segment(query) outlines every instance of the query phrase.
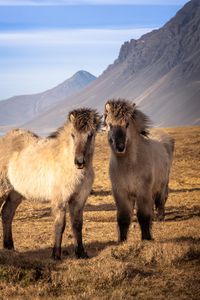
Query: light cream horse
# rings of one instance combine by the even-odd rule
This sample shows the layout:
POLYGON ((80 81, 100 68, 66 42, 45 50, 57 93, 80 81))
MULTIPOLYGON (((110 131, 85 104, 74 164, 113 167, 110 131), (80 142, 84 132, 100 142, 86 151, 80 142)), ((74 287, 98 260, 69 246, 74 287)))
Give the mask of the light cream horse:
POLYGON ((3 238, 4 248, 10 249, 14 249, 12 234, 12 222, 16 209, 22 200, 22 198, 39 200, 50 200, 55 220, 54 245, 52 255, 55 259, 61 259, 61 243, 66 221, 66 209, 68 203, 73 233, 75 240, 75 253, 78 258, 86 258, 87 254, 84 249, 82 241, 83 208, 90 192, 94 179, 93 164, 92 166, 95 136, 100 124, 100 118, 95 110, 87 109, 76 109, 69 113, 68 121, 56 132, 47 138, 40 138, 28 131, 22 130, 14 130, 9 133, 0 139, 0 205, 4 204, 2 210, 3 238))
POLYGON ((119 240, 123 241, 127 239, 127 235, 134 207, 136 204, 137 216, 141 230, 142 239, 150 240, 152 238, 151 231, 152 216, 154 203, 155 203, 160 218, 164 218, 164 207, 168 192, 168 183, 174 145, 174 140, 166 134, 162 133, 156 135, 152 133, 152 139, 148 135, 149 118, 137 109, 135 104, 122 99, 108 101, 105 106, 105 122, 108 132, 108 140, 111 148, 110 171, 110 175, 113 195, 117 206, 117 218, 119 230, 119 240))

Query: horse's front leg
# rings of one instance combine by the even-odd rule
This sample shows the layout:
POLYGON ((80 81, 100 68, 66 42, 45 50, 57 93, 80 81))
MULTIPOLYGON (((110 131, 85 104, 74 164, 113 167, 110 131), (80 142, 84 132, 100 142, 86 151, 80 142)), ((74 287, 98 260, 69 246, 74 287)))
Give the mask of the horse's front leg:
POLYGON ((61 250, 62 236, 65 229, 66 223, 66 205, 64 204, 52 204, 52 211, 55 219, 54 222, 54 244, 52 253, 52 257, 57 260, 60 260, 61 258, 61 250))
POLYGON ((127 193, 122 193, 118 190, 113 189, 113 197, 114 197, 117 209, 117 222, 118 226, 119 242, 123 242, 127 240, 127 237, 129 229, 131 222, 134 204, 132 202, 132 198, 131 200, 127 193))
POLYGON ((137 209, 137 216, 141 231, 141 236, 142 240, 152 240, 151 228, 152 226, 152 215, 153 211, 152 208, 153 204, 152 197, 151 193, 147 193, 147 195, 137 195, 136 205, 137 209))
POLYGON ((85 202, 85 200, 81 200, 81 198, 77 197, 72 197, 69 202, 69 209, 71 222, 72 228, 73 233, 75 242, 75 253, 78 259, 79 258, 88 258, 88 256, 84 249, 82 238, 83 215, 83 210, 85 202))

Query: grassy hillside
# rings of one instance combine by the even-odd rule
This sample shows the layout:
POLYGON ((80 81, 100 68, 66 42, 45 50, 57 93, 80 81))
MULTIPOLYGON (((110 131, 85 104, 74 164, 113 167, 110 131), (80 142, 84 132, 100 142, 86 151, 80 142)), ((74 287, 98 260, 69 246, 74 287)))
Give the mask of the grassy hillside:
MULTIPOLYGON (((94 191, 88 200, 84 215, 84 226, 83 235, 87 251, 92 259, 86 260, 76 260, 73 251, 73 240, 68 217, 68 222, 63 241, 64 250, 68 250, 69 255, 64 257, 61 262, 55 262, 50 259, 52 240, 52 230, 53 220, 50 213, 50 204, 24 201, 18 209, 13 225, 13 229, 16 251, 10 251, 0 250, 0 299, 121 299, 200 299, 200 183, 199 168, 200 146, 200 127, 187 127, 167 130, 176 138, 176 150, 170 182, 170 192, 166 210, 166 222, 154 222, 153 227, 154 242, 141 242, 138 223, 134 217, 130 232, 128 242, 118 246, 117 239, 116 214, 110 190, 110 185, 108 177, 108 164, 109 152, 105 133, 97 137, 95 159, 96 179, 94 185, 94 191)), ((0 242, 2 246, 2 228, 0 224, 0 242)))

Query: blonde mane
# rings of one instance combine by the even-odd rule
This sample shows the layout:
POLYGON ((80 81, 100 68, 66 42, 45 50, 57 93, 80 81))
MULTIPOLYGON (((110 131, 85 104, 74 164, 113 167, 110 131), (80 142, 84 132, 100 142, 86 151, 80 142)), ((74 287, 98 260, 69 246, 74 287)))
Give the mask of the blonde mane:
POLYGON ((70 120, 70 116, 72 115, 74 116, 74 120, 73 124, 75 128, 78 132, 85 132, 95 130, 95 131, 99 129, 101 125, 100 120, 100 116, 96 110, 87 108, 79 108, 81 109, 76 109, 72 111, 70 111, 68 116, 68 120, 64 125, 60 127, 55 131, 51 133, 48 137, 49 138, 57 138, 65 129, 70 120))

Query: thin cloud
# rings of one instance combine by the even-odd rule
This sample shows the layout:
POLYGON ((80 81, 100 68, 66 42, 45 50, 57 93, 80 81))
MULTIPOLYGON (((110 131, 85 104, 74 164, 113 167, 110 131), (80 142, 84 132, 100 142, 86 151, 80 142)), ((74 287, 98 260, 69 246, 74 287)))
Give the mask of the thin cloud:
POLYGON ((28 46, 32 45, 39 46, 51 46, 53 47, 65 45, 78 45, 101 44, 119 44, 123 42, 132 38, 138 39, 142 35, 153 30, 155 28, 134 28, 132 29, 70 29, 54 30, 32 31, 6 32, 0 32, 0 40, 1 46, 28 46))
POLYGON ((189 1, 185 0, 175 0, 177 1, 171 0, 0 0, 0 6, 13 6, 17 5, 38 6, 62 5, 127 5, 125 4, 132 5, 136 5, 134 4, 143 5, 182 5, 189 1))

